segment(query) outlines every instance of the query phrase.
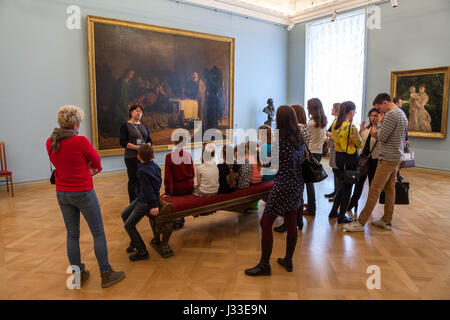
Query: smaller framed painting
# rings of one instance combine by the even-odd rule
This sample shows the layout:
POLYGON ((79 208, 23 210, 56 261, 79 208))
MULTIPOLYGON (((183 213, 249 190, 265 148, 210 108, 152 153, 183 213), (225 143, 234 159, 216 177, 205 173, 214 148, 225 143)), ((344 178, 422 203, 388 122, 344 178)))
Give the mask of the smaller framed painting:
POLYGON ((405 113, 408 119, 408 135, 413 137, 436 138, 445 138, 446 134, 448 107, 449 81, 449 74, 450 66, 443 67, 391 72, 391 96, 400 98, 402 101, 402 109, 405 113))

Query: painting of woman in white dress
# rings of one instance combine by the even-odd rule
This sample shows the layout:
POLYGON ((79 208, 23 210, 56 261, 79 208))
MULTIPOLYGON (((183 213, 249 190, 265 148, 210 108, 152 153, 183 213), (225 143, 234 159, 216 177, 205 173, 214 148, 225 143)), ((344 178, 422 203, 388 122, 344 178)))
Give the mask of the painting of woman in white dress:
POLYGON ((410 87, 409 113, 409 121, 408 130, 416 131, 432 132, 431 123, 431 116, 425 108, 425 106, 428 102, 429 98, 425 91, 426 88, 424 84, 420 84, 419 87, 419 93, 416 93, 416 89, 414 85, 410 87))
POLYGON ((402 110, 404 111, 408 119, 408 134, 410 137, 439 138, 445 138, 446 134, 448 103, 450 67, 441 67, 436 68, 402 71, 395 71, 391 73, 391 95, 403 100, 402 110))

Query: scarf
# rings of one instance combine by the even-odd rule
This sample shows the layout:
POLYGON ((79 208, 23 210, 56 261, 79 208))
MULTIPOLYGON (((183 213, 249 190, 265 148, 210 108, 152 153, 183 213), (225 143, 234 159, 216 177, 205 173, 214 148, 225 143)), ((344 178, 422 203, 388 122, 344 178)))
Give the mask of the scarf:
POLYGON ((60 146, 60 140, 66 139, 78 135, 78 131, 71 129, 55 128, 52 133, 50 137, 50 139, 52 142, 52 148, 53 152, 57 152, 59 150, 60 146))

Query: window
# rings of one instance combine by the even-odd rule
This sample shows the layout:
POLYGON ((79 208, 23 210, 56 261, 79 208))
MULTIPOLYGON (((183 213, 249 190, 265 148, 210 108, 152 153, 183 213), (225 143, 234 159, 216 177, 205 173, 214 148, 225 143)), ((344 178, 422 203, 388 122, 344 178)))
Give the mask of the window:
POLYGON ((311 98, 317 97, 321 100, 330 124, 332 120, 331 111, 333 103, 350 100, 355 103, 357 112, 354 118, 354 123, 360 123, 362 109, 365 57, 365 10, 360 10, 344 15, 338 15, 333 23, 329 18, 307 24, 306 29, 306 59, 305 64, 306 68, 305 85, 305 104, 311 98))

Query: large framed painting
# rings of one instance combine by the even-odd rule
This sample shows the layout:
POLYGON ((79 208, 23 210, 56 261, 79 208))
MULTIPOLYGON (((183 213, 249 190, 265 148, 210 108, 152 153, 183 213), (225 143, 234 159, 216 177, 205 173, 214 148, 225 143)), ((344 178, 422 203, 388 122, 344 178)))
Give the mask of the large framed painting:
POLYGON ((114 155, 124 153, 119 143, 120 125, 129 120, 128 107, 136 103, 143 107, 142 121, 149 128, 155 151, 171 149, 171 133, 179 127, 188 130, 192 137, 211 128, 219 129, 225 141, 226 129, 233 129, 234 38, 226 37, 112 19, 92 16, 87 17, 89 64, 90 96, 93 145, 101 155, 114 155))
POLYGON ((450 67, 443 67, 403 71, 395 71, 391 73, 391 96, 401 98, 403 102, 402 108, 408 118, 408 136, 430 138, 445 138, 446 134, 448 107, 449 81, 449 73, 450 67))

